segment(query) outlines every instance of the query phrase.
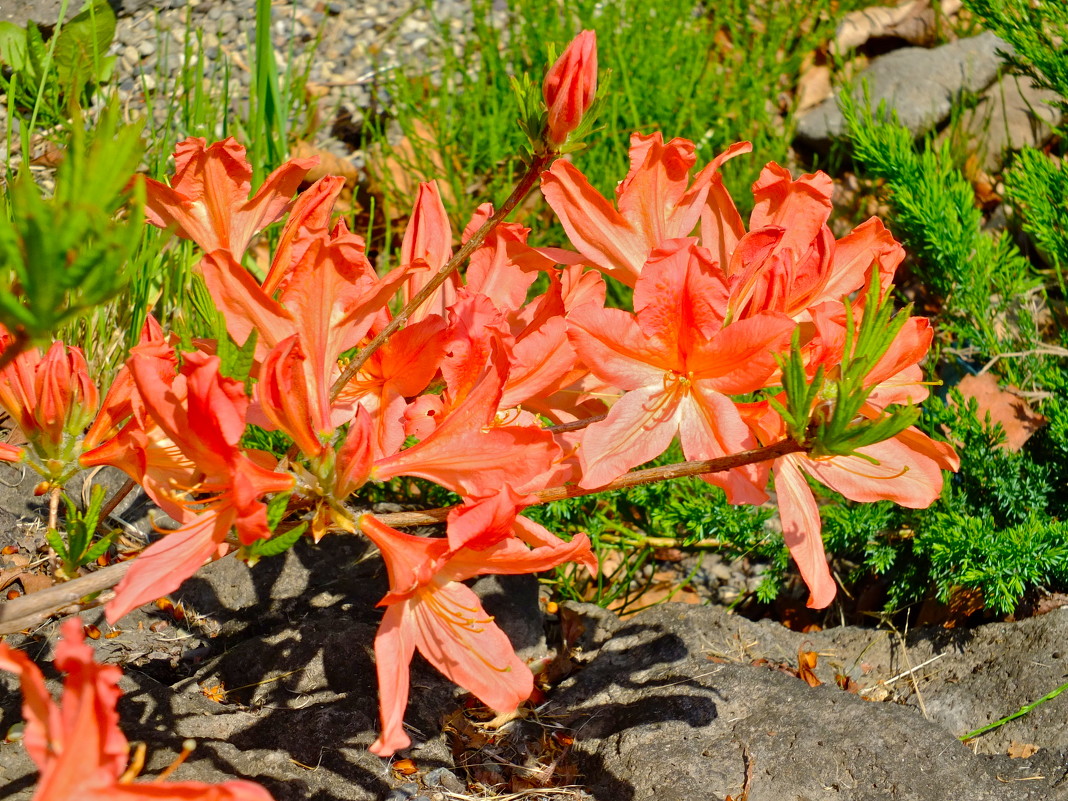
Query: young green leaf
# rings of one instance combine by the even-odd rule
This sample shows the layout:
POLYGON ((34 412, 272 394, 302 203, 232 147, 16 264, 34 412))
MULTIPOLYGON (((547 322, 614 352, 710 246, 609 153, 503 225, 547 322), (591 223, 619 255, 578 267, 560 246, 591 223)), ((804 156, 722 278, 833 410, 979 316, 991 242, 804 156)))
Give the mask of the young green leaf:
POLYGON ((257 540, 242 548, 241 556, 250 566, 254 566, 260 558, 277 556, 294 546, 298 542, 308 525, 305 521, 279 535, 267 540, 257 540))
POLYGON ((45 531, 46 540, 50 546, 55 552, 65 563, 69 561, 69 556, 67 544, 60 533, 56 529, 50 528, 45 531))

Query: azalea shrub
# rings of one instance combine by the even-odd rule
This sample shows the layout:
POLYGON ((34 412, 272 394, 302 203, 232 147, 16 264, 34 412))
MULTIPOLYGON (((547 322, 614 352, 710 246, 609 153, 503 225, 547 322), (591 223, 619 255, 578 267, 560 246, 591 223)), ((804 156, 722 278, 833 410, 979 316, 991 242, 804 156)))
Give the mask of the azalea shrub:
MULTIPOLYGON (((382 724, 371 751, 385 757, 411 745, 402 723, 409 693, 408 667, 416 649, 443 674, 500 713, 512 712, 533 693, 533 675, 464 581, 479 575, 537 573, 567 563, 599 570, 585 534, 564 539, 523 513, 542 502, 693 475, 737 506, 776 502, 785 540, 816 608, 830 604, 837 590, 822 545, 820 512, 810 487, 818 482, 857 502, 890 501, 912 509, 932 505, 958 460, 954 450, 913 426, 929 390, 920 365, 934 336, 928 320, 891 309, 890 288, 905 251, 874 217, 837 240, 830 230, 832 180, 821 172, 796 178, 783 166, 767 164, 752 189, 752 213, 744 220, 721 177, 722 165, 751 151, 743 141, 699 167, 694 143, 653 133, 631 135, 629 170, 611 199, 600 195, 564 154, 580 149, 597 93, 596 37, 585 31, 565 51, 539 86, 517 86, 531 147, 526 170, 505 205, 482 205, 462 227, 448 216, 435 182, 419 185, 396 267, 381 275, 369 259, 365 241, 333 213, 343 181, 327 175, 297 193, 314 160, 296 158, 277 169, 252 193, 252 169, 239 142, 190 138, 178 145, 170 183, 143 179, 146 219, 199 247, 196 272, 226 326, 214 340, 176 337, 150 315, 117 376, 102 387, 77 349, 58 342, 29 348, 17 329, 3 334, 0 402, 26 433, 26 446, 0 446, 0 457, 36 469, 51 494, 78 469, 107 465, 123 470, 178 525, 136 556, 105 609, 110 622, 178 587, 204 564, 237 547, 251 562, 306 535, 315 540, 338 532, 366 537, 382 554, 390 584, 374 646, 382 724), (361 502, 361 492, 401 476, 427 480, 461 498, 454 506, 416 515, 374 515, 361 502), (568 233, 562 247, 532 247, 525 227, 505 220, 514 207, 537 187, 568 233), (283 222, 266 269, 255 273, 249 251, 259 231, 283 222), (292 443, 283 456, 248 446, 250 426, 292 443), (606 307, 606 278, 633 288, 633 310, 606 307), (444 522, 443 534, 423 537, 400 531, 404 524, 444 522), (678 442, 686 462, 641 469, 678 442)), ((16 657, 0 651, 4 663, 30 675, 16 657)), ((81 647, 68 632, 65 653, 81 647)))

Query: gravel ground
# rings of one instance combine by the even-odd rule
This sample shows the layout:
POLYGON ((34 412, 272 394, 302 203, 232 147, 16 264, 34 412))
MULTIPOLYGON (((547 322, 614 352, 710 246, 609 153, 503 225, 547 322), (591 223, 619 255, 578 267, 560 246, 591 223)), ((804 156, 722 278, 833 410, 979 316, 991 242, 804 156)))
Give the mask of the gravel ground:
MULTIPOLYGON (((386 75, 398 69, 430 70, 433 81, 436 55, 445 44, 459 50, 473 19, 469 1, 463 0, 303 0, 272 4, 272 38, 279 72, 307 70, 311 53, 308 87, 317 99, 321 126, 318 145, 352 158, 351 146, 329 140, 333 121, 344 118, 348 131, 358 130, 373 105, 388 112, 388 96, 381 87, 386 75)), ((110 54, 117 57, 113 86, 131 119, 146 112, 145 93, 155 94, 157 123, 163 122, 165 101, 175 94, 181 75, 201 65, 215 87, 221 87, 224 64, 230 64, 230 108, 239 109, 246 100, 251 74, 250 46, 255 34, 255 0, 124 0, 110 54)), ((51 0, 38 0, 40 21, 51 19, 51 0)), ((0 132, 6 128, 5 111, 0 107, 0 132)), ((503 5, 494 12, 498 21, 506 19, 503 5)), ((221 119, 216 134, 222 135, 221 119)))

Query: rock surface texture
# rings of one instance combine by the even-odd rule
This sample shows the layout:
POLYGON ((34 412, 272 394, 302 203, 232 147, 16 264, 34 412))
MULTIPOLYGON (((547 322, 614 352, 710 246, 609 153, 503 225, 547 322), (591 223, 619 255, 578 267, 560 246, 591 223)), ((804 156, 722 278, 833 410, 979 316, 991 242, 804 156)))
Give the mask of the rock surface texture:
MULTIPOLYGON (((896 112, 902 124, 918 138, 949 118, 953 102, 965 92, 980 93, 996 80, 1001 61, 996 51, 1007 49, 1007 45, 992 33, 987 32, 975 37, 960 40, 932 49, 912 47, 898 49, 877 58, 853 82, 853 95, 863 103, 865 82, 869 88, 872 109, 885 101, 888 108, 896 112)), ((832 96, 801 117, 798 122, 797 135, 799 143, 818 150, 826 149, 832 140, 844 133, 844 120, 837 104, 837 98, 832 96)))
POLYGON ((598 799, 660 799, 667 801, 741 796, 749 772, 749 801, 789 799, 914 799, 918 801, 969 799, 1053 799, 1068 797, 1062 720, 1068 704, 1053 702, 967 746, 956 739, 960 734, 1006 715, 1062 684, 1067 660, 1056 644, 1068 625, 1068 610, 1016 624, 989 625, 969 632, 917 631, 902 640, 885 632, 847 627, 809 634, 793 633, 771 622, 755 623, 715 608, 665 604, 621 624, 584 670, 566 682, 553 697, 554 711, 565 716, 577 734, 575 745, 588 790, 598 799), (824 684, 813 688, 783 668, 796 669, 799 649, 819 654, 815 674, 824 684), (1014 742, 1041 748, 1031 759, 1008 759, 1008 748, 1014 742), (838 688, 855 675, 853 693, 838 688), (934 656, 940 657, 926 667, 908 673, 934 656))
MULTIPOLYGON (((1042 801, 1068 798, 1067 693, 965 746, 957 737, 1040 698, 1063 683, 1068 664, 1068 608, 1017 623, 991 624, 971 630, 920 629, 904 635, 851 626, 800 635, 770 621, 753 622, 712 607, 665 603, 625 621, 593 606, 567 607, 575 671, 551 692, 537 713, 574 737, 568 756, 579 771, 574 799, 685 801, 739 797, 748 781, 750 801, 906 799, 920 801, 1042 801), (797 676, 799 651, 817 654, 814 688, 797 676)), ((199 747, 175 778, 214 781, 239 775, 262 782, 279 801, 355 801, 427 797, 464 787, 473 767, 459 758, 446 721, 461 710, 461 693, 419 659, 413 664, 412 699, 406 719, 416 745, 409 754, 419 773, 403 777, 366 750, 377 733, 377 698, 372 646, 379 613, 372 607, 388 586, 380 562, 356 539, 336 537, 249 568, 230 558, 209 565, 173 597, 184 604, 184 620, 148 606, 120 621, 121 634, 94 642, 100 658, 126 666, 121 722, 129 738, 149 743, 148 776, 169 764, 185 738, 196 738, 199 747)), ((544 619, 531 588, 498 579, 477 588, 527 655, 544 654, 544 619)), ((35 770, 18 742, 0 745, 0 779, 6 800, 25 801, 31 797, 35 770)), ((0 673, 0 732, 20 719, 16 684, 0 673)), ((50 658, 55 626, 20 644, 45 664, 50 658)), ((542 731, 528 720, 507 724, 500 736, 517 741, 542 731)), ((102 625, 99 612, 88 612, 85 621, 102 625)))

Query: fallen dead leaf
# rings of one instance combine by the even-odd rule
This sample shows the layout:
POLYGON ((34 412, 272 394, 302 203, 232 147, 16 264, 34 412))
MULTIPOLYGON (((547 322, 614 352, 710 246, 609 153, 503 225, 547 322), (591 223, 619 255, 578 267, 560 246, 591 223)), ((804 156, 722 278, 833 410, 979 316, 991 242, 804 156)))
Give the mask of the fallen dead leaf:
POLYGON ((980 375, 966 376, 957 387, 966 398, 973 398, 978 402, 980 416, 989 413, 991 421, 1002 424, 1006 437, 1002 447, 1013 452, 1019 451, 1036 430, 1042 427, 1047 421, 1045 417, 1033 411, 1027 401, 1013 391, 1019 391, 1013 386, 1002 387, 993 373, 988 372, 980 375))
POLYGON ((898 38, 914 45, 923 46, 932 44, 937 32, 939 20, 957 13, 961 7, 961 0, 940 0, 940 11, 936 14, 933 4, 934 0, 914 0, 895 7, 873 7, 852 12, 846 15, 839 24, 836 37, 831 51, 840 54, 862 45, 871 39, 882 38, 898 38))
POLYGON ((1028 758, 1036 753, 1040 750, 1038 746, 1031 744, 1026 744, 1013 740, 1008 747, 1007 753, 1010 758, 1017 759, 1023 759, 1028 758))
POLYGON ((1042 597, 1034 606, 1032 613, 1033 616, 1039 616, 1068 606, 1068 594, 1053 592, 1042 597))
POLYGON ((835 677, 835 681, 838 687, 844 691, 853 694, 858 694, 861 688, 859 684, 853 678, 841 673, 837 673, 835 677))
POLYGON ((0 570, 0 591, 17 581, 22 585, 24 593, 28 594, 51 587, 54 582, 50 576, 43 574, 17 570, 0 570))
POLYGON ((561 631, 561 635, 565 648, 570 649, 580 640, 585 633, 586 627, 583 617, 580 613, 566 607, 560 607, 558 612, 559 616, 561 631))
POLYGON ((797 85, 797 113, 802 113, 820 104, 833 93, 831 70, 829 66, 820 64, 809 67, 800 74, 797 85))
MULTIPOLYGON (((397 200, 403 199, 414 200, 419 183, 446 175, 445 165, 435 131, 422 119, 414 119, 410 134, 402 138, 398 144, 386 151, 381 148, 372 148, 368 155, 366 166, 372 194, 388 192, 397 200), (429 161, 429 174, 424 173, 416 167, 429 161)), ((444 204, 449 207, 454 201, 450 186, 445 182, 439 182, 439 188, 444 204)))
POLYGON ((858 695, 865 700, 877 703, 887 701, 891 696, 889 688, 882 684, 878 684, 874 686, 863 690, 858 695))
POLYGON ((410 759, 400 759, 393 762, 391 766, 394 772, 402 776, 410 776, 418 772, 419 770, 414 761, 410 759))
POLYGON ((818 658, 817 652, 811 651, 798 650, 798 677, 805 681, 811 687, 821 686, 823 682, 815 675, 814 670, 817 664, 818 658))
POLYGON ((61 164, 65 157, 66 153, 65 149, 53 143, 46 142, 43 147, 31 161, 31 165, 49 168, 56 168, 61 164))
POLYGON ((983 610, 985 606, 982 590, 975 588, 958 587, 952 589, 948 603, 942 603, 932 598, 927 599, 921 606, 917 623, 922 626, 940 625, 944 628, 955 628, 966 621, 973 615, 983 610))
POLYGON ((291 158, 319 157, 319 163, 308 171, 306 181, 313 182, 328 175, 339 176, 345 178, 345 183, 350 189, 356 185, 360 177, 358 168, 349 160, 305 141, 298 141, 294 146, 291 153, 291 158))
POLYGON ((654 557, 657 561, 677 563, 682 561, 684 557, 684 553, 680 549, 671 547, 661 547, 654 549, 654 557))

